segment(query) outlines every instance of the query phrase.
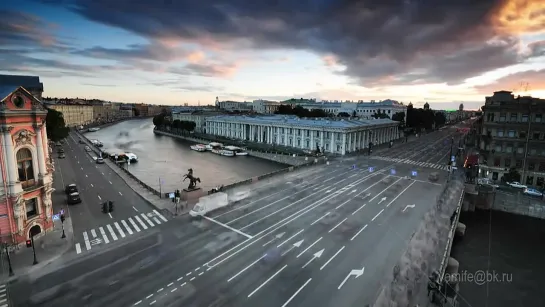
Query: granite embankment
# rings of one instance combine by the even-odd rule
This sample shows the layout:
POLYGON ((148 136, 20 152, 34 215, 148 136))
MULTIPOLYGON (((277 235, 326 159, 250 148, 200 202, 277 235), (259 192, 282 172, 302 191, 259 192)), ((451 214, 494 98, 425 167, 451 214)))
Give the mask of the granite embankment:
POLYGON ((139 116, 137 117, 130 117, 124 118, 110 122, 102 123, 94 123, 87 125, 83 125, 83 129, 81 130, 85 130, 91 128, 105 128, 122 122, 130 120, 140 120, 148 118, 153 118, 153 116, 139 116))
MULTIPOLYGON (((270 151, 258 151, 247 148, 245 149, 249 155, 260 158, 288 165, 296 166, 308 163, 314 160, 316 158, 292 154, 287 154, 278 152, 270 151)), ((210 141, 192 136, 184 136, 176 134, 166 132, 155 129, 154 132, 155 134, 168 136, 192 142, 199 143, 207 142, 210 141)))

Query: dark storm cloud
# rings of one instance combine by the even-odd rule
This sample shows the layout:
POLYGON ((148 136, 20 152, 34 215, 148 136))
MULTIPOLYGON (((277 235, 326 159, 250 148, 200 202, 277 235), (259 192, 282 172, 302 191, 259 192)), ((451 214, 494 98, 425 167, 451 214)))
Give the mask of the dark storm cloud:
POLYGON ((250 47, 255 49, 280 48, 307 50, 322 55, 333 55, 338 63, 347 67, 343 74, 354 77, 359 85, 374 86, 387 83, 412 84, 438 82, 456 83, 489 70, 517 63, 522 60, 516 52, 517 40, 504 34, 499 34, 492 25, 491 18, 503 0, 338 0, 272 0, 266 1, 244 0, 186 0, 164 1, 102 0, 47 0, 46 2, 66 7, 90 20, 126 30, 151 39, 180 40, 205 43, 215 42, 230 48, 250 47))

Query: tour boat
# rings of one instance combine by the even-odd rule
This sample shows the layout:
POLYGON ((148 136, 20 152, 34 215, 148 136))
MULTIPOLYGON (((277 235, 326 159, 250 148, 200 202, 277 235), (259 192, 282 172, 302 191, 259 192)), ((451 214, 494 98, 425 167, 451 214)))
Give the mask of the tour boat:
POLYGON ((229 156, 231 157, 235 155, 235 154, 233 151, 225 150, 223 146, 223 144, 214 142, 207 145, 207 150, 209 150, 213 153, 218 154, 224 156, 229 156))
POLYGON ((234 146, 227 146, 223 148, 226 150, 231 151, 233 152, 235 156, 245 156, 249 154, 246 152, 241 148, 234 146))
POLYGON ((198 144, 194 145, 191 145, 190 147, 191 149, 199 152, 203 152, 207 150, 207 149, 206 145, 202 144, 198 144))
POLYGON ((212 151, 214 149, 219 149, 223 148, 223 144, 215 142, 213 142, 209 143, 209 144, 205 146, 207 151, 212 151))

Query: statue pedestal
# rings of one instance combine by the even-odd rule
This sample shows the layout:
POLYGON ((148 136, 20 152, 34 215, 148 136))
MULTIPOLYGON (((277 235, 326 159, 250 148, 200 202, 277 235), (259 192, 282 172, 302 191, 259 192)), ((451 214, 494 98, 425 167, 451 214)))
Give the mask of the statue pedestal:
POLYGON ((204 195, 204 191, 199 187, 194 187, 196 188, 188 189, 183 189, 182 194, 181 196, 182 200, 186 201, 190 204, 193 204, 197 202, 200 197, 204 195))

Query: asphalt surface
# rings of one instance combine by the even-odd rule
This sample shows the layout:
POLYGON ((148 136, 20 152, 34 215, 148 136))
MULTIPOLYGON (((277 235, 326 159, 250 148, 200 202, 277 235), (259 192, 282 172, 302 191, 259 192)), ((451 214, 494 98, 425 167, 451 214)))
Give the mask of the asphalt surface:
MULTIPOLYGON (((56 186, 64 190, 64 186, 75 183, 79 190, 82 203, 74 205, 65 205, 71 218, 75 237, 74 250, 81 253, 96 249, 106 244, 126 237, 129 233, 124 224, 126 224, 133 233, 137 232, 128 218, 135 223, 140 231, 145 230, 134 216, 138 216, 140 221, 149 228, 153 227, 140 215, 144 213, 154 226, 158 224, 152 216, 156 214, 150 205, 136 193, 116 174, 106 164, 97 164, 93 158, 94 154, 89 154, 84 150, 85 145, 78 142, 79 138, 74 134, 70 134, 66 142, 62 147, 65 152, 66 158, 60 159, 55 151, 54 156, 57 170, 59 170, 61 183, 56 182, 56 186), (101 203, 109 200, 114 201, 114 211, 106 214, 102 212, 101 203), (103 229, 105 235, 101 234, 103 229), (117 227, 121 228, 121 233, 117 227)), ((163 219, 156 217, 161 223, 163 219)))
MULTIPOLYGON (((428 161, 447 164, 452 134, 457 134, 453 128, 421 136, 411 143, 400 144, 371 156, 352 157, 314 168, 297 176, 291 173, 285 181, 252 190, 251 196, 202 220, 192 221, 187 217, 175 219, 147 231, 140 232, 117 243, 90 253, 72 253, 40 275, 20 279, 9 286, 16 306, 151 306, 261 306, 363 306, 373 303, 384 279, 398 260, 425 213, 432 206, 448 175, 445 170, 394 161, 428 161), (432 183, 427 179, 430 173, 438 173, 440 180, 432 183), (388 161, 376 157, 394 159, 388 161)), ((90 190, 84 198, 96 196, 96 191, 90 190)))

